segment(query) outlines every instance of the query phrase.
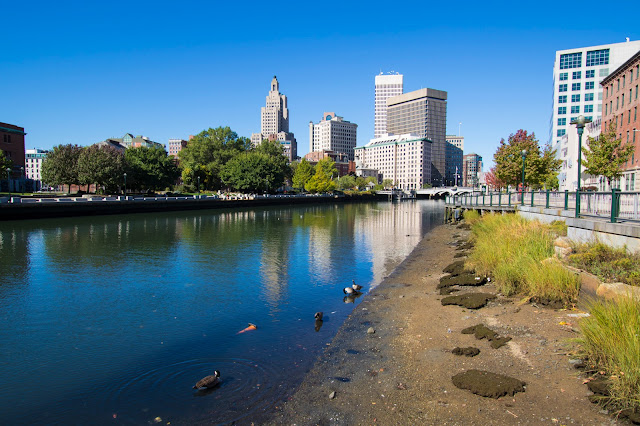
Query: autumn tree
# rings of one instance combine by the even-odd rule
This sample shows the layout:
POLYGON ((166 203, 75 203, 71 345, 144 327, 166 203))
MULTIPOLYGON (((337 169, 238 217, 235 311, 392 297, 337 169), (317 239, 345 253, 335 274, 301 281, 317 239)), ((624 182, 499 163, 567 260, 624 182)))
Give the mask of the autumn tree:
POLYGON ((496 168, 495 166, 490 169, 490 171, 485 174, 485 180, 488 186, 501 190, 500 189, 507 187, 507 186, 504 181, 500 180, 496 175, 496 168))
POLYGON ((494 156, 495 168, 495 177, 507 185, 517 186, 522 180, 522 168, 523 164, 522 151, 526 149, 525 168, 525 184, 533 188, 540 188, 550 179, 557 175, 562 161, 555 158, 556 152, 548 144, 541 150, 534 133, 529 134, 526 130, 519 129, 515 134, 510 135, 507 141, 502 139, 494 156))
POLYGON ((588 137, 587 146, 581 148, 584 156, 582 163, 585 168, 585 173, 595 176, 605 176, 610 186, 612 180, 618 179, 622 174, 622 165, 629 160, 634 150, 634 146, 630 144, 623 145, 621 139, 616 138, 616 130, 615 126, 612 122, 608 129, 600 134, 597 138, 588 137))
POLYGON ((61 144, 53 148, 47 155, 42 164, 41 174, 43 182, 48 185, 68 185, 70 193, 71 185, 79 185, 80 183, 78 176, 78 159, 83 148, 77 145, 68 144, 64 145, 61 144))
POLYGON ((315 173, 314 167, 304 158, 296 165, 292 180, 293 185, 292 186, 297 189, 303 189, 307 183, 315 173))

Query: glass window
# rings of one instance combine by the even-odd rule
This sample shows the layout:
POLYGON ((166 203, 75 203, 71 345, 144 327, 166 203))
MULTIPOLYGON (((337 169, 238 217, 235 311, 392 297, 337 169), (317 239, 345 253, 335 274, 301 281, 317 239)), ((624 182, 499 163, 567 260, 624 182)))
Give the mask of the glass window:
POLYGON ((566 107, 558 107, 558 115, 562 115, 566 114, 566 107))
POLYGON ((585 105, 584 110, 585 113, 592 113, 593 111, 593 105, 585 105))
POLYGON ((572 91, 577 91, 581 90, 581 83, 572 83, 572 91))
POLYGON ((572 79, 580 79, 581 77, 581 71, 574 71, 572 74, 572 79))
POLYGON ((594 83, 593 81, 591 82, 586 82, 585 85, 585 90, 590 90, 594 89, 594 83))
POLYGON ((586 102, 593 101, 594 97, 594 94, 592 93, 586 93, 584 99, 586 102))
POLYGON ((608 68, 603 68, 599 70, 599 77, 604 77, 608 76, 609 72, 608 68))
POLYGON ((571 102, 580 102, 580 95, 578 94, 573 94, 575 95, 571 95, 571 102))
POLYGON ((586 57, 586 66, 590 66, 605 65, 609 64, 609 49, 601 49, 603 50, 588 51, 586 57))
POLYGON ((568 88, 568 84, 560 84, 559 87, 559 92, 566 92, 568 88))
POLYGON ((566 130, 564 129, 558 129, 557 132, 557 136, 560 137, 566 134, 566 130))
POLYGON ((560 95, 558 98, 558 103, 567 103, 567 95, 560 95))
POLYGON ((562 72, 564 73, 560 73, 559 78, 560 81, 563 81, 568 80, 568 72, 562 72))
POLYGON ((572 114, 579 113, 580 113, 580 106, 571 106, 571 112, 572 114))
POLYGON ((582 58, 582 52, 576 52, 578 53, 566 54, 560 55, 560 69, 566 69, 577 68, 581 66, 582 58))
POLYGON ((594 78, 595 76, 595 70, 587 70, 585 73, 585 78, 594 78))
POLYGON ((565 126, 566 124, 566 118, 558 118, 557 122, 558 126, 565 126))

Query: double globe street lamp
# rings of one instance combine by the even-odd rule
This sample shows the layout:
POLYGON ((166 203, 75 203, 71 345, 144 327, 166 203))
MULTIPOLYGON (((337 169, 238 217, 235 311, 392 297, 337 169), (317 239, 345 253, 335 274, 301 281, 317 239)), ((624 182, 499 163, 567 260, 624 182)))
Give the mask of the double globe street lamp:
POLYGON ((575 124, 577 129, 578 137, 578 146, 577 179, 576 198, 576 202, 575 217, 579 219, 580 213, 580 201, 581 179, 581 159, 582 137, 584 130, 585 125, 591 122, 592 120, 581 115, 576 118, 577 119, 571 121, 570 124, 575 124))

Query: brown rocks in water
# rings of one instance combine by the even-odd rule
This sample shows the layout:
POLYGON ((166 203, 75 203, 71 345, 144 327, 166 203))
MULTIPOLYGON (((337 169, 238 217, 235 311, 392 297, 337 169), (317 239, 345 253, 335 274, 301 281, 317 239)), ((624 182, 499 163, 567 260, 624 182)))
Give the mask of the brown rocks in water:
POLYGON ((469 347, 463 348, 457 347, 452 350, 453 355, 463 356, 462 355, 469 357, 473 357, 479 354, 480 352, 481 351, 477 348, 473 347, 469 347))
POLYGON ((483 324, 479 324, 474 326, 466 328, 461 331, 462 334, 473 334, 479 340, 486 338, 489 341, 492 348, 497 349, 503 346, 512 339, 509 337, 501 337, 494 331, 488 328, 483 324))
POLYGON ((490 372, 472 369, 456 375, 452 377, 452 381, 455 386, 461 389, 466 389, 477 395, 493 398, 499 398, 507 395, 512 396, 519 392, 524 392, 526 383, 520 380, 511 377, 490 372))
POLYGON ((466 271, 459 275, 453 276, 451 275, 440 278, 440 281, 436 288, 438 289, 452 286, 456 285, 461 286, 480 286, 486 284, 487 280, 486 277, 477 276, 474 272, 466 271))
POLYGON ((459 260, 461 261, 456 261, 446 266, 443 270, 443 272, 452 274, 455 271, 459 269, 460 270, 464 270, 464 260, 459 260))
POLYGON ((496 296, 492 294, 484 293, 469 293, 465 294, 445 297, 441 301, 442 306, 452 305, 456 305, 464 307, 468 309, 478 309, 484 307, 488 301, 496 298, 496 296))

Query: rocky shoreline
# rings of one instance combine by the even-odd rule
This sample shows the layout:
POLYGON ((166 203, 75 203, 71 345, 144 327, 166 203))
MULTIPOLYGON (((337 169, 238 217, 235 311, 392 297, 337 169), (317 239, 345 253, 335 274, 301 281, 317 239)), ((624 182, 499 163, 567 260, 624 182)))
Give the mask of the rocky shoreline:
POLYGON ((518 299, 498 295, 491 282, 476 286, 456 287, 455 295, 486 293, 485 307, 471 308, 452 305, 443 306, 440 284, 444 268, 460 256, 459 241, 468 238, 469 231, 450 225, 442 225, 429 233, 399 267, 377 287, 366 294, 363 302, 357 306, 295 393, 275 414, 269 424, 328 425, 486 424, 616 424, 615 420, 587 399, 591 393, 570 361, 568 340, 577 337, 575 327, 581 312, 546 308, 533 304, 520 304, 518 299), (510 385, 503 389, 475 390, 453 383, 463 380, 483 384, 488 376, 510 385))

